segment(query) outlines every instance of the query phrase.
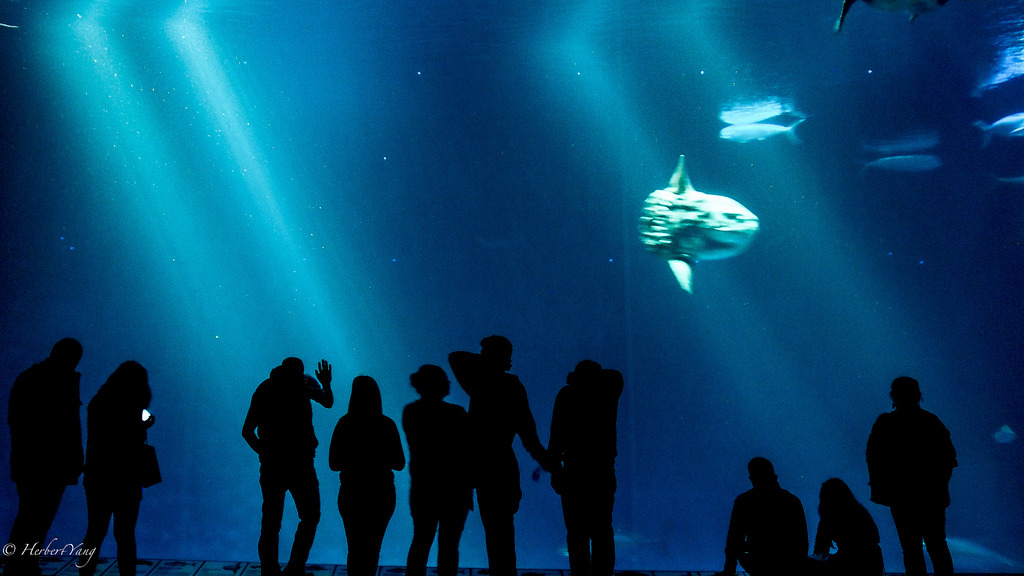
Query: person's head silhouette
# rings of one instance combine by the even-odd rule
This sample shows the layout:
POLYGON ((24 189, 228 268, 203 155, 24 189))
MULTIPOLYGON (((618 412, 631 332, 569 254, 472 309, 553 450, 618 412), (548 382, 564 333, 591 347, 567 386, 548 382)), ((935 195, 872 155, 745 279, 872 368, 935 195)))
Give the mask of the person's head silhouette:
POLYGON ((768 459, 761 457, 754 457, 748 464, 749 477, 752 484, 755 488, 766 486, 771 486, 777 482, 777 477, 772 464, 768 459))
POLYGON ((410 382, 413 388, 424 398, 439 399, 443 398, 449 394, 450 390, 450 381, 443 369, 438 366, 429 364, 421 366, 417 372, 413 373, 410 377, 410 382))
POLYGON ((377 416, 382 414, 382 400, 380 390, 378 384, 372 377, 363 375, 357 377, 353 380, 348 413, 357 416, 377 416))
POLYGON ((64 338, 54 344, 49 355, 48 360, 54 363, 60 370, 73 371, 77 368, 83 353, 82 345, 76 340, 72 338, 64 338))
POLYGON ((902 376, 892 380, 890 395, 894 408, 914 407, 920 403, 922 396, 920 390, 918 381, 912 377, 902 376))
POLYGON ((857 501, 854 495, 846 483, 838 478, 831 478, 823 483, 820 491, 819 510, 819 515, 823 517, 844 517, 857 505, 857 501))
POLYGON ((592 382, 600 377, 602 370, 601 366, 597 362, 590 360, 581 360, 575 367, 574 371, 569 373, 567 377, 567 383, 571 385, 574 384, 581 384, 585 385, 586 382, 592 382))
POLYGON ((497 335, 493 335, 485 338, 481 341, 481 355, 488 365, 503 372, 511 370, 511 359, 513 348, 512 344, 507 338, 497 335))

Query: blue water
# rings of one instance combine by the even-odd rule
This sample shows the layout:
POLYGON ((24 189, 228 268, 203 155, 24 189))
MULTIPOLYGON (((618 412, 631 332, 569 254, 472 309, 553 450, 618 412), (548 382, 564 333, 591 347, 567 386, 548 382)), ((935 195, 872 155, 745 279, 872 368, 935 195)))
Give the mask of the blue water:
MULTIPOLYGON (((959 455, 947 525, 958 569, 1019 572, 1024 561, 1024 461, 1021 440, 996 441, 1001 427, 1023 431, 1024 185, 997 179, 1024 176, 1024 139, 995 138, 985 147, 975 123, 1024 112, 1024 1, 958 0, 915 20, 855 4, 838 36, 831 31, 842 2, 566 0, 371 2, 8 0, 0 5, 0 30, 0 388, 3 398, 15 376, 66 335, 83 341, 82 398, 86 402, 121 361, 134 358, 149 369, 163 483, 146 491, 138 528, 140 557, 255 560, 260 510, 257 460, 239 434, 255 386, 286 356, 333 362, 338 406, 315 410, 323 513, 311 561, 343 564, 347 545, 334 504, 337 482, 324 457, 332 426, 345 411, 351 378, 370 373, 382 386, 386 413, 396 419, 415 395, 407 375, 497 332, 515 343, 514 370, 525 384, 545 443, 553 398, 576 362, 587 357, 626 375, 619 421, 618 568, 717 570, 733 498, 749 486, 744 465, 755 454, 773 459, 782 484, 802 499, 813 534, 820 482, 837 475, 851 486, 880 526, 887 570, 903 571, 889 511, 869 502, 864 447, 874 417, 889 409, 888 383, 904 373, 921 381, 924 405, 948 425, 959 455), (732 196, 760 217, 761 230, 745 254, 695 265, 693 295, 681 291, 665 260, 645 251, 636 232, 641 205, 650 191, 665 187, 681 153, 697 190, 732 196), (721 140, 722 111, 741 103, 787 101, 802 118, 797 145, 783 137, 745 143, 721 140), (936 135, 941 167, 917 173, 862 168, 879 156, 864 146, 924 133, 936 135)), ((520 450, 525 495, 517 519, 520 567, 567 567, 560 504, 545 478, 531 482, 532 461, 520 450)), ((405 471, 396 476, 400 501, 383 546, 382 564, 403 564, 411 536, 405 471)), ((85 531, 84 495, 70 488, 50 536, 78 543, 85 531)), ((486 566, 482 529, 473 512, 461 545, 464 566, 486 566)), ((15 510, 14 484, 0 481, 0 530, 7 530, 15 510)), ((287 546, 296 519, 288 511, 282 544, 287 546)), ((6 424, 0 476, 8 478, 6 424)), ((455 387, 449 400, 466 405, 467 396, 455 387)))

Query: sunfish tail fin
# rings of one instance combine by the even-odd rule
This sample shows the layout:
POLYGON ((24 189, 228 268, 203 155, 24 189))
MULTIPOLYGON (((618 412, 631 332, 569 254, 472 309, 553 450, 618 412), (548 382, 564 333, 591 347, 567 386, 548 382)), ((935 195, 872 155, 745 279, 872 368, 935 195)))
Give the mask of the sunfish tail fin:
POLYGON ((680 285, 687 293, 692 293, 692 268, 690 264, 681 260, 669 260, 670 269, 671 269, 680 285))

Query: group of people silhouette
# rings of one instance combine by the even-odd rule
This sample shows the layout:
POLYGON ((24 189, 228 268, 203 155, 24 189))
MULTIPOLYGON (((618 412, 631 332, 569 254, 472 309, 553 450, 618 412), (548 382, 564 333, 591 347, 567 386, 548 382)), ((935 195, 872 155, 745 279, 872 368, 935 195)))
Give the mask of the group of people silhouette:
MULTIPOLYGON (((747 464, 752 488, 735 499, 726 544, 726 562, 721 575, 733 575, 738 564, 752 576, 882 576, 884 568, 878 528, 868 511, 857 500, 848 485, 840 479, 832 478, 822 483, 819 499, 819 519, 812 555, 808 557, 808 533, 803 506, 798 498, 781 487, 771 461, 756 456, 747 464)), ((904 567, 906 576, 925 576, 924 542, 936 576, 952 576, 953 565, 945 534, 945 512, 950 503, 949 484, 953 470, 958 464, 949 431, 935 415, 920 408, 921 394, 918 380, 903 376, 892 381, 890 395, 894 409, 878 417, 869 435, 866 452, 872 501, 890 508, 903 553, 904 567)))
MULTIPOLYGON (((483 338, 479 352, 455 351, 447 357, 452 374, 470 398, 468 410, 444 400, 451 386, 444 368, 427 363, 409 377, 420 398, 404 407, 401 422, 409 448, 410 504, 414 532, 407 559, 407 574, 425 576, 430 548, 438 540, 437 570, 440 576, 455 576, 459 563, 459 543, 475 494, 485 535, 489 573, 495 576, 516 576, 514 517, 522 499, 519 464, 512 446, 516 435, 539 466, 551 474, 551 485, 561 497, 571 576, 611 576, 615 562, 612 517, 615 489, 617 405, 624 386, 622 374, 588 359, 578 363, 555 398, 548 447, 542 446, 523 383, 510 371, 513 346, 503 335, 483 338)), ((146 431, 155 421, 147 410, 151 397, 146 370, 134 361, 121 364, 88 404, 86 451, 82 450, 78 364, 83 353, 80 342, 67 338, 55 343, 48 358, 21 373, 12 387, 9 404, 11 474, 18 491, 18 509, 8 544, 16 552, 7 558, 4 576, 40 576, 39 557, 30 550, 45 539, 65 490, 83 475, 89 519, 78 567, 82 576, 96 572, 95 555, 113 521, 120 575, 135 576, 135 530, 143 486, 147 485, 146 431)), ((263 506, 258 552, 263 573, 269 576, 303 576, 321 514, 320 487, 313 463, 318 445, 312 422, 312 401, 330 409, 334 404, 331 364, 321 359, 313 376, 306 375, 300 358, 287 358, 254 390, 241 436, 259 457, 263 506), (277 553, 286 493, 291 493, 299 520, 287 563, 282 570, 277 553)), ((836 477, 822 484, 813 556, 808 557, 808 529, 801 500, 781 487, 771 462, 758 456, 747 464, 752 488, 735 499, 727 537, 724 574, 735 574, 738 565, 753 576, 879 576, 883 570, 877 525, 844 482, 836 477)), ((922 541, 926 544, 937 576, 950 576, 954 570, 945 538, 945 510, 949 503, 948 483, 957 458, 948 431, 936 416, 920 408, 921 393, 916 379, 901 377, 892 382, 893 411, 879 415, 866 446, 872 501, 891 508, 909 576, 925 575, 922 541)), ((353 576, 371 576, 377 571, 382 540, 396 506, 395 474, 407 463, 396 423, 383 413, 380 389, 373 377, 359 376, 353 380, 348 412, 338 420, 329 445, 329 467, 340 474, 338 505, 348 543, 347 572, 353 576)))
MULTIPOLYGON (((556 398, 548 449, 541 444, 524 385, 510 372, 513 346, 505 336, 483 338, 479 352, 455 351, 448 358, 451 371, 470 399, 468 411, 444 400, 451 388, 445 369, 429 363, 410 376, 410 383, 421 397, 403 409, 402 424, 409 448, 410 504, 414 532, 407 559, 407 572, 413 576, 425 575, 429 550, 438 538, 438 574, 452 576, 458 572, 460 539, 475 494, 484 531, 490 573, 496 576, 516 575, 514 516, 521 501, 520 468, 512 445, 516 435, 539 465, 552 474, 552 485, 562 497, 571 565, 576 574, 611 574, 614 564, 612 513, 615 488, 616 426, 618 401, 624 385, 621 374, 588 360, 579 363, 556 398)), ((313 378, 304 375, 302 360, 289 357, 256 389, 241 434, 260 458, 264 506, 258 551, 264 574, 302 576, 320 516, 319 487, 313 464, 318 441, 312 429, 312 401, 329 408, 333 405, 331 365, 321 360, 313 378), (278 546, 285 492, 292 493, 299 521, 288 561, 279 572, 278 546)), ((348 540, 347 570, 351 576, 369 576, 377 572, 382 539, 396 506, 394 472, 404 469, 406 462, 396 423, 383 414, 379 384, 369 376, 360 376, 354 379, 348 411, 336 424, 329 448, 329 467, 339 473, 338 507, 348 540)))

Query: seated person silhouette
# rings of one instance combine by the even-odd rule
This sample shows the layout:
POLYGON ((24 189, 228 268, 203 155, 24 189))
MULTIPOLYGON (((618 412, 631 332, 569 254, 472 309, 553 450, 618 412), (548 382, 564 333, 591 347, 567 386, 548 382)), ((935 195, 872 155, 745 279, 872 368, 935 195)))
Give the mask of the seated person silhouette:
POLYGON ((737 563, 752 576, 791 576, 800 572, 806 561, 808 549, 808 536, 805 514, 801 503, 797 497, 780 487, 772 462, 762 457, 755 457, 748 464, 748 468, 752 489, 739 495, 735 501, 731 516, 725 551, 726 561, 722 574, 735 575, 737 563))
POLYGON ((878 529, 869 512, 859 503, 846 483, 836 477, 824 482, 820 490, 819 519, 813 550, 814 558, 809 564, 808 576, 883 576, 883 562, 878 529), (836 551, 831 553, 834 544, 836 551))

